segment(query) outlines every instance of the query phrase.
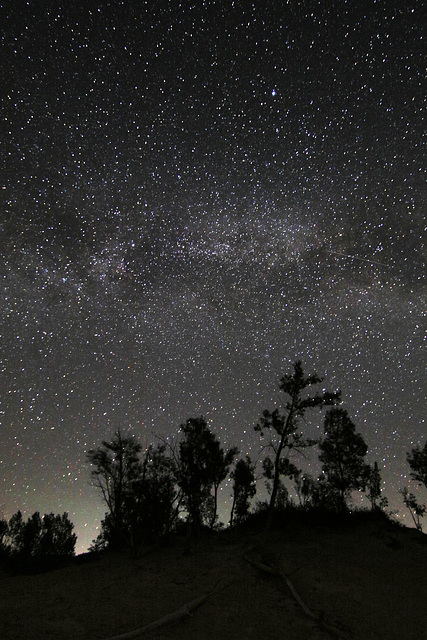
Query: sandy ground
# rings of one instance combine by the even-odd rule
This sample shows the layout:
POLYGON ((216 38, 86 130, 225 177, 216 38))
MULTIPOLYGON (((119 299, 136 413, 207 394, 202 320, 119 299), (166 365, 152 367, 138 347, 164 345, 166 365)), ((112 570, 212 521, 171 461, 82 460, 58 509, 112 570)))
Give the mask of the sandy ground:
POLYGON ((188 553, 184 540, 167 548, 145 551, 135 561, 126 553, 106 555, 95 560, 37 575, 13 577, 0 573, 0 639, 5 640, 100 640, 133 631, 171 613, 202 595, 214 591, 192 614, 140 636, 156 639, 193 640, 225 639, 320 640, 331 638, 354 639, 419 640, 427 635, 427 536, 410 529, 365 524, 338 530, 322 527, 289 527, 283 532, 274 531, 267 536, 252 533, 224 534, 204 538, 188 553), (314 617, 308 616, 280 575, 272 575, 249 563, 247 559, 285 574, 314 617))

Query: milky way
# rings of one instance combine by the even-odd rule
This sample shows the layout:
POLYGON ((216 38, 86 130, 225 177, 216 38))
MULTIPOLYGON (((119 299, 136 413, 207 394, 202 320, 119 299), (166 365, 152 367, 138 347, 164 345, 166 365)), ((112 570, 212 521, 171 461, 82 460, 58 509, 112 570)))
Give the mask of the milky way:
MULTIPOLYGON (((185 419, 203 414, 222 441, 258 458, 261 444, 253 429, 262 410, 278 403, 278 378, 300 357, 307 373, 318 372, 328 389, 342 388, 343 403, 369 446, 368 459, 379 461, 391 507, 405 515, 397 489, 410 484, 405 453, 425 440, 425 204, 425 66, 422 2, 290 2, 130 2, 16 3, 2 14, 1 115, 2 119, 1 296, 1 376, 0 503, 7 518, 16 511, 69 511, 83 550, 95 535, 103 508, 90 486, 85 453, 120 427, 150 445, 156 432, 172 439, 185 419)), ((317 415, 305 426, 313 436, 321 433, 322 415, 317 415)), ((308 465, 316 473, 315 454, 308 465)))

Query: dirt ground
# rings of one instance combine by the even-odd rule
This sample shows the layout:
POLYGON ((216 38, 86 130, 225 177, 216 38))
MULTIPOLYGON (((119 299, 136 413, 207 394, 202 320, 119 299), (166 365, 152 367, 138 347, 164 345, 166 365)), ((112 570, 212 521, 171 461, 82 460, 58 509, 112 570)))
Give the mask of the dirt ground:
POLYGON ((0 639, 5 640, 101 640, 127 634, 170 614, 205 594, 211 594, 190 614, 143 634, 127 636, 181 640, 248 639, 291 640, 356 639, 419 640, 425 636, 427 624, 427 536, 411 529, 366 524, 337 530, 326 527, 292 527, 265 535, 258 533, 223 533, 203 538, 189 551, 183 539, 166 548, 145 550, 135 561, 128 553, 110 554, 88 561, 82 558, 73 565, 43 574, 24 576, 0 575, 0 639))

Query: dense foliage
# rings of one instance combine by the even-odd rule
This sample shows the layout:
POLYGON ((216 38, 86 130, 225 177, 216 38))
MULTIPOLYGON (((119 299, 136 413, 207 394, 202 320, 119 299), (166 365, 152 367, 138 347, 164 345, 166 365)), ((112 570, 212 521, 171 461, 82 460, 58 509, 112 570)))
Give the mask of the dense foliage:
POLYGON ((177 516, 178 492, 176 488, 176 471, 173 459, 165 455, 165 446, 149 447, 141 458, 141 445, 132 437, 125 437, 117 430, 111 442, 103 441, 101 448, 88 451, 87 457, 91 467, 91 475, 94 486, 98 489, 108 510, 101 524, 101 531, 94 544, 94 549, 115 548, 125 544, 135 549, 138 544, 156 539, 169 533, 177 516))
POLYGON ((230 517, 230 526, 237 522, 241 522, 245 520, 249 514, 250 508, 250 503, 256 492, 256 477, 255 466, 252 462, 251 458, 247 455, 245 459, 240 459, 236 464, 234 469, 230 475, 233 482, 233 499, 230 517))
POLYGON ((326 484, 330 491, 331 498, 339 510, 345 510, 348 498, 352 491, 366 488, 369 473, 369 469, 364 461, 368 448, 362 436, 355 431, 355 426, 348 415, 347 411, 341 408, 333 408, 326 413, 324 424, 325 437, 319 443, 320 454, 319 459, 322 464, 322 471, 325 475, 326 484))
POLYGON ((60 515, 49 513, 41 517, 39 511, 35 513, 25 521, 20 510, 8 520, 0 520, 0 551, 4 560, 10 567, 20 570, 26 570, 48 566, 52 566, 52 561, 74 556, 77 537, 73 532, 74 525, 70 522, 67 512, 60 515))

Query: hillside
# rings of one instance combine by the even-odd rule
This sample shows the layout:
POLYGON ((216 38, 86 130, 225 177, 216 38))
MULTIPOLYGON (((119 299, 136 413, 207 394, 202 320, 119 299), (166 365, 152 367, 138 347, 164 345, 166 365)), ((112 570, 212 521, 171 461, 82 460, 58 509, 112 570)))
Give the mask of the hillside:
POLYGON ((167 615, 205 594, 213 593, 188 615, 140 636, 157 639, 208 640, 218 639, 321 640, 330 638, 353 639, 421 639, 427 627, 427 536, 411 529, 403 528, 381 520, 348 523, 344 526, 291 524, 265 535, 250 529, 203 536, 196 547, 188 550, 184 539, 177 540, 168 547, 145 550, 135 561, 126 553, 79 557, 70 565, 44 574, 12 577, 3 573, 0 578, 0 637, 4 640, 100 640, 131 632, 167 615), (278 574, 268 573, 266 567, 278 574))

